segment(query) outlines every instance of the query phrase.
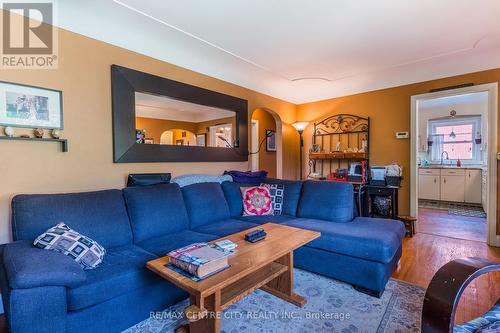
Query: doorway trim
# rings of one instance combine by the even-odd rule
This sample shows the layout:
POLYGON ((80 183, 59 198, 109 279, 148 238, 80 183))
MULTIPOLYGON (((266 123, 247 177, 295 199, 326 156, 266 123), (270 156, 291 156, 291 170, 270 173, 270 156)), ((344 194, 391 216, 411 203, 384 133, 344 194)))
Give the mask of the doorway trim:
MULTIPOLYGON (((259 148, 259 121, 257 120, 252 119, 251 122, 251 137, 250 152, 256 152, 259 148)), ((251 154, 250 161, 251 165, 250 166, 251 171, 258 171, 259 169, 259 154, 257 153, 253 153, 255 154, 251 154)))
POLYGON ((467 87, 430 93, 415 95, 411 96, 410 144, 411 145, 410 154, 410 215, 418 217, 418 169, 417 164, 418 144, 417 140, 418 136, 418 102, 442 97, 480 92, 488 92, 488 129, 487 152, 488 159, 487 168, 487 244, 494 246, 500 246, 500 235, 496 235, 497 181, 497 148, 498 126, 498 82, 467 87))

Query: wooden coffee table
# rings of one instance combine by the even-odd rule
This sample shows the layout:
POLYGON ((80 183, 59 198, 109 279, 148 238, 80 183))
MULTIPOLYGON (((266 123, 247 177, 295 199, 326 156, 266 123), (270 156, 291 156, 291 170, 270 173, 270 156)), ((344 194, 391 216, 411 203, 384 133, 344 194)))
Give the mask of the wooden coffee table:
POLYGON ((189 332, 220 332, 220 315, 223 310, 259 288, 300 307, 306 305, 306 299, 293 291, 293 251, 305 244, 319 237, 321 233, 272 223, 268 223, 263 225, 221 238, 230 240, 238 244, 236 252, 229 257, 230 267, 202 281, 196 282, 164 266, 170 260, 166 256, 148 262, 147 267, 165 279, 190 293, 190 306, 185 310, 189 323, 189 332), (249 243, 244 240, 244 235, 253 230, 263 228, 267 234, 266 240, 255 243, 249 243))

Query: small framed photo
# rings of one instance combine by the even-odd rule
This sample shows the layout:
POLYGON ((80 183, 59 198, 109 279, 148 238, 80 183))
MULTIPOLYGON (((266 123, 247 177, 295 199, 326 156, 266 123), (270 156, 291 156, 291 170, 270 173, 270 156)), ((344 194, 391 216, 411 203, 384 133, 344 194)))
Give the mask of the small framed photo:
POLYGON ((199 146, 205 147, 206 145, 206 133, 202 133, 204 134, 197 134, 196 137, 196 145, 199 146))
POLYGON ((136 143, 143 144, 145 143, 146 135, 146 131, 142 129, 136 129, 136 143))
POLYGON ((63 129, 63 120, 62 91, 32 86, 0 81, 0 125, 5 126, 53 129, 63 129))
POLYGON ((144 141, 145 144, 154 144, 154 138, 145 138, 144 141))
POLYGON ((176 140, 176 145, 182 146, 183 144, 184 146, 184 140, 183 139, 180 139, 176 140))
POLYGON ((266 151, 271 152, 275 152, 277 151, 276 142, 276 132, 273 130, 267 130, 265 131, 266 135, 266 151))

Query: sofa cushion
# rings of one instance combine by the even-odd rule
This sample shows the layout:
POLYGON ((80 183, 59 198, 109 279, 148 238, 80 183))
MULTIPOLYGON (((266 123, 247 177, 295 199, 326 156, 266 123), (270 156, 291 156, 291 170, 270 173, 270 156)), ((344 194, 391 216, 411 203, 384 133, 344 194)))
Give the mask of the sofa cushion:
POLYGON ((286 225, 321 232, 321 236, 305 245, 310 247, 341 254, 373 261, 384 263, 389 263, 401 245, 405 232, 404 224, 399 221, 394 220, 360 217, 355 219, 350 223, 331 223, 327 221, 301 218, 283 223, 286 225))
POLYGON ((282 213, 283 206, 284 190, 284 185, 282 184, 268 184, 262 183, 261 186, 265 186, 269 188, 270 193, 272 201, 273 215, 281 215, 282 213))
POLYGON ((44 231, 57 224, 63 222, 79 232, 93 239, 107 249, 132 243, 132 233, 123 196, 121 190, 107 190, 103 191, 62 194, 20 195, 14 197, 12 201, 12 224, 14 240, 33 240, 44 231))
POLYGON ((231 182, 224 182, 221 184, 230 212, 230 217, 234 218, 242 216, 243 212, 243 208, 242 199, 240 188, 243 187, 247 187, 254 186, 251 184, 231 182))
POLYGON ((257 224, 262 225, 260 224, 271 223, 283 223, 291 220, 296 219, 296 217, 288 215, 272 215, 268 216, 243 216, 237 217, 237 219, 243 221, 257 224))
POLYGON ((352 184, 346 182, 324 181, 305 181, 302 188, 302 193, 298 207, 297 216, 303 218, 319 219, 336 222, 347 222, 353 220, 353 188, 352 184))
POLYGON ((186 186, 182 188, 183 195, 190 221, 190 229, 196 228, 202 225, 208 224, 230 218, 229 208, 224 196, 221 185, 218 183, 199 183, 186 186))
POLYGON ((251 228, 258 226, 258 224, 243 221, 235 219, 226 219, 228 220, 221 221, 208 225, 198 227, 195 231, 202 233, 217 235, 217 236, 222 237, 242 231, 251 228))
POLYGON ((105 301, 158 281, 160 280, 156 275, 145 267, 147 261, 157 257, 134 245, 128 245, 123 247, 114 248, 107 253, 102 264, 94 270, 86 271, 87 275, 87 279, 84 284, 76 288, 69 288, 67 292, 68 302, 68 309, 72 311, 85 308, 105 301))
POLYGON ((154 238, 136 244, 143 249, 158 256, 164 256, 171 251, 193 243, 202 242, 207 242, 218 238, 218 236, 186 230, 180 232, 168 234, 154 238))
POLYGON ((243 205, 243 216, 268 215, 273 215, 273 211, 272 200, 269 187, 265 186, 253 186, 251 187, 244 187, 240 188, 242 197, 243 205))
POLYGON ((33 243, 33 245, 41 249, 56 251, 72 258, 85 270, 94 269, 101 263, 107 251, 99 244, 95 241, 83 235, 72 229, 63 223, 60 223, 49 229, 41 235, 37 237, 33 243))
POLYGON ((125 188, 123 191, 129 215, 135 243, 151 238, 170 233, 188 229, 189 223, 187 212, 181 190, 178 184, 167 184, 139 187, 135 187, 125 188))
POLYGON ((302 181, 283 180, 279 179, 267 178, 264 183, 271 184, 284 184, 284 193, 283 202, 282 213, 287 215, 296 216, 297 212, 298 203, 301 196, 301 191, 303 183, 302 181))

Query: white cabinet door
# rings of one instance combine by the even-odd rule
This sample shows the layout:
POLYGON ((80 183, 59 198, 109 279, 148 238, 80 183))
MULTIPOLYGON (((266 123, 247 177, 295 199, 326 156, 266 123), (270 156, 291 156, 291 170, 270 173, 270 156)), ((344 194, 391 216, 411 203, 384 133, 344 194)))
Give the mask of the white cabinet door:
POLYGON ((419 189, 418 187, 419 194, 419 199, 437 200, 441 199, 440 198, 440 180, 439 182, 440 177, 435 175, 431 175, 419 174, 419 189))
POLYGON ((465 202, 470 203, 476 203, 480 204, 482 197, 481 189, 482 183, 482 170, 466 170, 465 187, 465 202))
POLYGON ((442 201, 465 202, 465 182, 464 175, 441 175, 441 189, 440 193, 441 193, 440 197, 442 201))

